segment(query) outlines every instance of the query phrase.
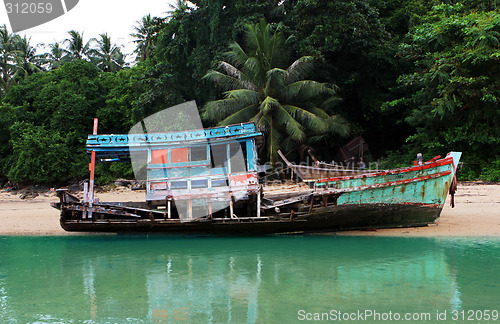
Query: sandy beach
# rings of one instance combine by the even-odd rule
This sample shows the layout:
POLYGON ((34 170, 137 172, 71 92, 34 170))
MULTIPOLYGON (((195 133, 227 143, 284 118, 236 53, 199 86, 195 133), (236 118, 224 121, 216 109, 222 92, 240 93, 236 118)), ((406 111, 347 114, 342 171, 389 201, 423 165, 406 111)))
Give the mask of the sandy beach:
MULTIPOLYGON (((452 236, 500 236, 500 184, 491 185, 472 183, 459 183, 458 190, 455 196, 455 208, 449 207, 449 196, 437 225, 431 225, 426 227, 410 228, 382 229, 371 231, 356 231, 336 232, 337 235, 390 236, 413 236, 417 237, 452 236)), ((59 211, 50 206, 50 202, 58 202, 54 192, 39 193, 36 197, 21 199, 22 191, 8 192, 0 190, 0 235, 79 235, 83 233, 70 233, 63 230, 59 224, 59 211)), ((144 201, 144 191, 133 191, 125 187, 119 187, 115 190, 96 194, 101 201, 144 201)))

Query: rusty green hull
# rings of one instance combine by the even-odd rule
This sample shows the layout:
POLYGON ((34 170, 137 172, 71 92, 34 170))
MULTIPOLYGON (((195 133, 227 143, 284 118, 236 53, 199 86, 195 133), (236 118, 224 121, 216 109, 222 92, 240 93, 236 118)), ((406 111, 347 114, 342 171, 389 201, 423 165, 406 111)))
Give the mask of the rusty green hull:
POLYGON ((432 160, 424 164, 411 167, 356 176, 321 179, 315 183, 315 192, 319 195, 326 197, 334 197, 339 205, 368 204, 385 204, 390 205, 401 204, 419 206, 437 207, 441 210, 444 203, 455 175, 456 167, 462 154, 458 152, 451 152, 443 159, 432 160))
POLYGON ((64 192, 58 192, 62 202, 53 205, 61 211, 61 226, 69 231, 116 232, 152 232, 186 234, 245 234, 252 235, 278 233, 332 231, 369 228, 424 226, 435 221, 440 214, 453 181, 461 153, 451 152, 446 158, 428 162, 422 165, 401 169, 350 176, 322 179, 315 183, 314 191, 300 197, 267 201, 260 206, 260 214, 257 218, 255 198, 240 202, 235 208, 239 217, 206 217, 187 222, 176 219, 168 219, 166 213, 156 210, 148 210, 147 204, 99 203, 92 207, 92 218, 84 218, 84 213, 90 207, 64 192))

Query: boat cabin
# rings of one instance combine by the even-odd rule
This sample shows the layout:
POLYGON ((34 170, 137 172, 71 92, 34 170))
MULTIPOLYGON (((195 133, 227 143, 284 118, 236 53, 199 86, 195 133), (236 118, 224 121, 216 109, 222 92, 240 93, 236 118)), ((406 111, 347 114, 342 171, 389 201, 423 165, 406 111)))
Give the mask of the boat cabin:
POLYGON ((262 134, 257 131, 254 123, 244 123, 240 124, 206 129, 167 133, 115 135, 89 135, 87 142, 87 152, 95 151, 97 161, 118 161, 131 160, 137 178, 146 182, 146 200, 151 208, 168 209, 168 217, 190 220, 206 216, 235 216, 237 208, 245 208, 245 201, 255 201, 258 190, 256 138, 262 134))

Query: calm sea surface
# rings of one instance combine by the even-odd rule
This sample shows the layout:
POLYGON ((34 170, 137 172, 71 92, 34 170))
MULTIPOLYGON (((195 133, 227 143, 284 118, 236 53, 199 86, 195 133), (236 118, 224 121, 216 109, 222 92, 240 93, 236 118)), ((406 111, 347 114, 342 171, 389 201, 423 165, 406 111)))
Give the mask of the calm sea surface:
POLYGON ((313 236, 287 236, 246 238, 130 236, 87 236, 83 237, 0 237, 0 323, 264 323, 306 322, 310 319, 336 320, 349 318, 355 322, 371 322, 375 319, 394 319, 398 316, 443 323, 440 319, 477 322, 489 317, 491 323, 500 323, 500 239, 486 238, 446 239, 313 236))

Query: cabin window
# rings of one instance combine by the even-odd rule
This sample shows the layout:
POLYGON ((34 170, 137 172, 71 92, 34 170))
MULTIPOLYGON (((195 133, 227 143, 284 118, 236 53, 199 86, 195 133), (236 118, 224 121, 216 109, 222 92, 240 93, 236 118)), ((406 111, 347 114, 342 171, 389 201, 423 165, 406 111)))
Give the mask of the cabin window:
POLYGON ((230 155, 231 169, 231 173, 246 172, 247 170, 247 165, 246 142, 236 142, 230 144, 230 155))
POLYGON ((172 148, 171 151, 171 162, 174 163, 184 162, 188 162, 188 148, 172 148))
POLYGON ((191 188, 207 188, 208 186, 208 181, 205 179, 201 180, 192 180, 191 183, 191 188))
POLYGON ((190 161, 203 161, 207 160, 207 146, 194 146, 190 148, 190 161))
POLYGON ((217 168, 226 167, 228 159, 227 158, 227 145, 225 144, 220 144, 218 145, 212 145, 211 148, 211 163, 213 168, 217 168))
POLYGON ((168 150, 166 149, 162 149, 164 150, 152 150, 151 153, 151 164, 164 164, 168 163, 168 150))
POLYGON ((171 189, 175 190, 176 189, 186 189, 188 188, 187 181, 172 181, 171 184, 171 189))
POLYGON ((219 179, 215 180, 212 180, 211 185, 211 187, 222 187, 229 186, 228 180, 226 179, 219 179))

